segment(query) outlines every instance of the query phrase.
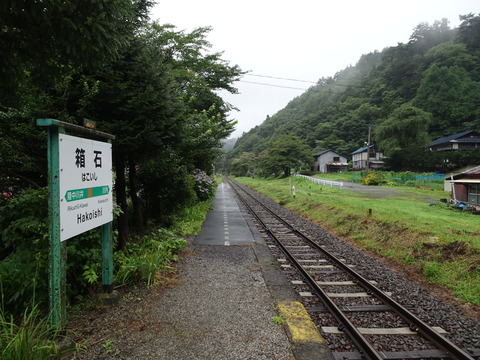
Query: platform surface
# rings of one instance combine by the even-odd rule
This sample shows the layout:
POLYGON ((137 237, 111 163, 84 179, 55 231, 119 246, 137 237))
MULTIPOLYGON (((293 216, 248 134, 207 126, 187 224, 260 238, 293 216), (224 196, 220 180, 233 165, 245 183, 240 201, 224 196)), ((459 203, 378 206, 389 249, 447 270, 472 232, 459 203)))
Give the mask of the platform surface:
MULTIPOLYGON (((174 281, 168 286, 136 300, 142 302, 143 307, 133 314, 126 325, 111 325, 119 330, 128 325, 128 330, 118 332, 114 335, 102 335, 101 339, 113 338, 112 348, 121 350, 118 357, 110 357, 126 360, 186 360, 305 360, 332 359, 316 328, 307 326, 309 319, 302 305, 298 303, 298 297, 283 274, 277 261, 243 206, 237 202, 234 192, 226 182, 218 186, 212 208, 208 213, 198 237, 189 239, 187 248, 182 254, 181 259, 175 266, 177 272, 174 281), (275 322, 281 315, 285 320, 283 325, 275 322)), ((101 317, 115 322, 117 308, 113 307, 101 317)), ((82 355, 74 360, 103 359, 107 357, 82 355)), ((97 343, 101 355, 104 351, 100 345, 106 340, 97 343)))
POLYGON ((233 191, 228 183, 224 182, 218 185, 216 195, 213 201, 213 210, 208 213, 201 232, 195 239, 195 244, 228 246, 231 245, 242 245, 251 244, 254 240, 254 236, 243 215, 233 195, 233 191))

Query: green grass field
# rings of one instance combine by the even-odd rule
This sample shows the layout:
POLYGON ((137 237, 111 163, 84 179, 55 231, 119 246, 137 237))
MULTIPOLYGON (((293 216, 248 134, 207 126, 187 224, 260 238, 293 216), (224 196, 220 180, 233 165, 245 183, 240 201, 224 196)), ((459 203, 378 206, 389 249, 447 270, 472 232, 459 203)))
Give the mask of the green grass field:
MULTIPOLYGON (((353 192, 315 184, 305 179, 293 177, 286 179, 268 179, 236 178, 236 180, 264 194, 286 207, 328 230, 340 238, 379 256, 388 258, 423 275, 426 282, 442 285, 463 301, 480 306, 480 227, 480 216, 457 210, 438 200, 449 198, 449 194, 440 190, 401 187, 403 190, 388 197, 378 198, 367 192, 353 192), (292 196, 290 188, 293 184, 296 189, 296 198, 292 196)), ((344 175, 337 180, 347 180, 344 175)))

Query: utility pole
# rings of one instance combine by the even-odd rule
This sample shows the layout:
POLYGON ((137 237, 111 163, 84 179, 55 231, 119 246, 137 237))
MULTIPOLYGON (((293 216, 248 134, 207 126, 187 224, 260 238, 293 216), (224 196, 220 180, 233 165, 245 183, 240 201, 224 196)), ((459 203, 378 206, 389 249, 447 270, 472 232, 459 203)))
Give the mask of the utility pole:
POLYGON ((368 133, 367 148, 367 152, 366 169, 366 175, 368 175, 370 162, 370 150, 371 132, 371 126, 369 123, 368 128, 368 133))

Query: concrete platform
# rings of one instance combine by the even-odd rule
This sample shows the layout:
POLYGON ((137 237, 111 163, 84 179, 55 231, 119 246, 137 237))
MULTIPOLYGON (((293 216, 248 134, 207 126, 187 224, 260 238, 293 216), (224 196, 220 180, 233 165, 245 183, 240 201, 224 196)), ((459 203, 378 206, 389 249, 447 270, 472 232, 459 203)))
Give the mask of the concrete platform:
MULTIPOLYGON (((237 201, 233 191, 228 183, 221 183, 218 187, 213 203, 213 209, 209 211, 200 233, 194 240, 192 245, 196 252, 202 251, 200 257, 208 256, 211 260, 210 265, 204 271, 226 274, 232 271, 241 272, 236 276, 222 277, 224 291, 223 296, 231 301, 239 296, 236 292, 248 293, 254 290, 255 295, 246 295, 252 297, 252 301, 242 305, 248 307, 242 310, 252 315, 246 315, 238 326, 250 333, 252 337, 262 333, 275 342, 279 352, 276 356, 267 352, 260 354, 257 349, 249 355, 243 354, 241 358, 250 359, 264 358, 305 360, 322 359, 334 359, 319 332, 298 300, 298 297, 281 271, 278 262, 271 254, 256 226, 250 221, 251 217, 237 201), (282 326, 276 325, 272 328, 268 323, 273 322, 272 317, 281 315, 286 320, 282 326), (242 281, 246 265, 249 270, 250 283, 242 281), (219 256, 223 258, 224 269, 219 268, 219 256), (258 298, 260 289, 266 293, 258 298), (258 321, 259 317, 263 319, 259 325, 258 321), (291 358, 287 353, 291 351, 291 358), (233 268, 227 265, 228 261, 233 268)), ((230 325, 228 319, 234 317, 240 308, 232 308, 232 315, 212 298, 214 291, 209 292, 208 287, 194 296, 204 296, 206 301, 212 308, 211 313, 222 312, 222 317, 227 323, 215 323, 218 327, 227 329, 230 325)), ((195 276, 190 280, 195 282, 195 276)), ((225 347, 231 346, 225 343, 225 347)))
POLYGON ((239 203, 228 184, 221 184, 200 234, 195 239, 190 238, 179 262, 175 264, 176 275, 165 286, 143 289, 127 296, 113 307, 102 307, 96 315, 87 321, 93 323, 94 334, 89 332, 87 323, 86 335, 92 342, 87 351, 78 351, 72 360, 111 359, 128 360, 295 360, 333 359, 324 341, 280 269, 279 262, 274 258, 259 232, 239 203))
POLYGON ((255 237, 247 223, 236 201, 233 196, 232 190, 227 183, 221 183, 217 189, 216 195, 213 201, 213 210, 208 213, 206 220, 202 227, 202 231, 195 240, 195 244, 200 245, 222 245, 222 246, 251 244, 255 241, 255 237))

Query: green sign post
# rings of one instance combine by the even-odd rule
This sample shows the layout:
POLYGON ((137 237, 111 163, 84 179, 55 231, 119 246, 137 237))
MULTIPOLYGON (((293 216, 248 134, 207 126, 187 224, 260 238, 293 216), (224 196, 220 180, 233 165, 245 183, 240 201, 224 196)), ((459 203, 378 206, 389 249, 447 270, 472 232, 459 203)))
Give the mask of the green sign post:
MULTIPOLYGON (((91 140, 66 136, 66 132, 91 138, 106 140, 110 143, 114 136, 94 129, 67 123, 53 119, 37 119, 37 126, 46 127, 48 136, 49 199, 50 237, 49 290, 50 312, 50 322, 53 329, 63 329, 66 324, 66 296, 65 292, 66 284, 66 245, 64 240, 85 230, 85 222, 91 221, 93 227, 98 223, 102 223, 102 280, 103 290, 110 293, 112 289, 113 279, 113 255, 111 233, 111 214, 103 214, 104 219, 100 219, 102 209, 99 204, 97 209, 89 213, 83 210, 93 206, 86 201, 99 199, 98 203, 111 203, 111 185, 103 185, 80 188, 74 185, 66 191, 60 191, 62 181, 62 187, 68 186, 68 180, 62 180, 62 171, 60 157, 61 149, 60 140, 78 139, 77 151, 83 151, 81 159, 77 154, 77 166, 83 165, 85 167, 85 151, 81 145, 91 140), (70 227, 75 227, 75 219, 79 228, 72 231, 70 227), (62 216, 72 218, 68 221, 61 220, 62 216), (77 206, 72 206, 75 202, 77 206), (96 220, 91 220, 93 216, 96 220), (72 222, 74 226, 69 226, 72 222)), ((91 172, 83 172, 83 180, 90 181, 99 177, 91 172)), ((102 151, 95 151, 95 166, 101 165, 101 157, 102 151)), ((103 150, 102 143, 94 142, 103 150)), ((111 184, 111 166, 110 168, 110 182, 111 184)))

